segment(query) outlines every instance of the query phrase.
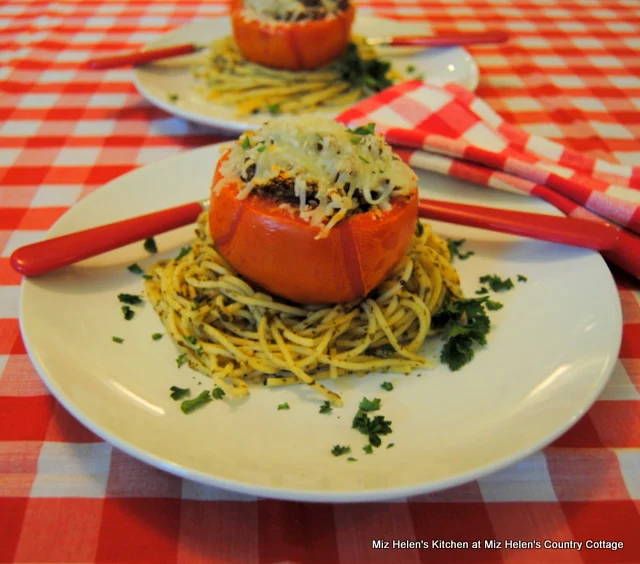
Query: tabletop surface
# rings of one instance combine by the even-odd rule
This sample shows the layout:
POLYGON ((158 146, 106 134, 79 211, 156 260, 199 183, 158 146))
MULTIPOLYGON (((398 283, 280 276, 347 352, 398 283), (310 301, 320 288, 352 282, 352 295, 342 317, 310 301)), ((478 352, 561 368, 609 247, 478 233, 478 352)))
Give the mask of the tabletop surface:
MULTIPOLYGON (((8 257, 15 248, 38 240, 72 204, 110 180, 137 167, 192 148, 223 140, 224 136, 171 116, 145 102, 134 89, 128 68, 101 72, 84 70, 81 63, 90 57, 136 47, 196 18, 225 16, 228 5, 223 2, 14 0, 0 4, 0 379, 0 562, 528 562, 640 562, 640 284, 614 268, 624 315, 623 343, 613 376, 597 402, 571 430, 543 450, 496 474, 443 492, 393 502, 344 505, 294 503, 252 498, 200 485, 154 469, 111 447, 78 423, 48 393, 27 356, 17 320, 20 276, 11 270, 8 257), (587 540, 623 544, 618 550, 577 546, 587 540), (430 548, 395 548, 392 541, 430 541, 430 548), (452 548, 448 541, 480 542, 481 549, 452 548), (389 541, 389 549, 372 547, 374 540, 389 541), (529 549, 525 543, 538 541, 542 547, 529 549)), ((477 31, 499 27, 513 33, 509 43, 470 48, 481 70, 480 95, 510 123, 611 162, 640 165, 640 0, 375 0, 359 3, 360 13, 412 21, 428 21, 436 31, 477 31)))

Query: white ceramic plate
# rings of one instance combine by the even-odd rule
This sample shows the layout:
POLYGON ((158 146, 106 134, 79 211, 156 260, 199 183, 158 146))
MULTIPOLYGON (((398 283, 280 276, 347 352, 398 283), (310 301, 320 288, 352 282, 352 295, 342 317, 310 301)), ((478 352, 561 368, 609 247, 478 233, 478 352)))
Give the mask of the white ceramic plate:
MULTIPOLYGON (((302 385, 280 390, 257 386, 246 401, 217 401, 187 416, 169 396, 170 385, 202 390, 211 381, 186 367, 176 368, 177 351, 168 337, 153 342, 151 334, 165 330, 148 304, 130 321, 124 321, 116 295, 121 292, 141 293, 142 280, 125 269, 134 260, 146 267, 159 257, 149 257, 138 243, 51 274, 23 281, 20 311, 21 327, 32 362, 51 391, 72 414, 97 434, 133 456, 177 475, 244 493, 287 499, 334 502, 388 499, 441 489, 483 476, 540 449, 572 425, 588 409, 605 384, 615 363, 621 337, 621 314, 617 291, 604 261, 593 252, 450 225, 436 224, 437 231, 446 237, 467 238, 466 246, 477 254, 457 263, 467 295, 474 296, 480 274, 526 275, 529 281, 498 297, 505 307, 492 316, 494 327, 487 345, 466 368, 454 373, 444 366, 410 375, 376 375, 341 378, 333 387, 343 395, 345 406, 328 416, 317 413, 323 399, 302 385), (362 396, 383 398, 381 413, 393 422, 393 433, 385 441, 396 445, 367 456, 361 449, 366 439, 349 426, 362 396), (357 463, 330 455, 334 444, 351 445, 357 463), (379 388, 386 379, 395 384, 392 393, 379 388), (285 401, 292 407, 287 411, 276 410, 285 401), (124 337, 124 344, 113 343, 112 336, 124 337)), ((51 230, 50 237, 206 197, 211 173, 219 154, 218 146, 210 146, 178 155, 127 174, 96 191, 72 208, 51 230)), ((441 176, 422 174, 421 183, 431 197, 536 211, 550 210, 545 204, 511 194, 495 193, 441 176)), ((162 256, 172 256, 192 239, 192 228, 185 228, 157 237, 162 256)), ((427 356, 437 355, 438 339, 427 345, 427 356)))
MULTIPOLYGON (((170 113, 194 122, 238 132, 257 127, 269 118, 268 114, 259 114, 235 119, 233 108, 214 104, 204 99, 196 90, 196 82, 193 77, 189 66, 203 54, 196 54, 160 61, 134 69, 134 83, 138 90, 148 101, 170 113), (177 102, 173 103, 169 99, 174 95, 178 96, 177 102)), ((436 84, 456 83, 474 91, 479 81, 479 70, 470 54, 461 47, 422 50, 399 48, 379 49, 381 57, 392 61, 394 66, 402 71, 409 65, 414 65, 417 74, 423 75, 425 81, 436 84)), ((196 21, 163 36, 146 47, 153 48, 185 43, 198 43, 207 44, 216 39, 231 35, 231 27, 229 17, 196 21)), ((371 37, 395 35, 427 34, 431 31, 426 23, 412 23, 358 16, 354 24, 355 33, 371 37)), ((333 118, 344 109, 334 109, 316 113, 333 118)))

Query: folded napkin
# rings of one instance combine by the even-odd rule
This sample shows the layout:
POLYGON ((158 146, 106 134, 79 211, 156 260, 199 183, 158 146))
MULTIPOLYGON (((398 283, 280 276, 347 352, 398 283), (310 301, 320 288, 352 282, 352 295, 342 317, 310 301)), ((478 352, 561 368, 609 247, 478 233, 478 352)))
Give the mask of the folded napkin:
POLYGON ((602 255, 640 279, 640 196, 640 168, 610 163, 580 154, 547 139, 532 135, 506 122, 480 98, 458 85, 432 86, 417 80, 397 85, 359 103, 336 118, 351 127, 376 122, 376 132, 382 132, 399 155, 411 166, 460 178, 493 188, 518 192, 542 198, 567 215, 595 221, 607 221, 618 228, 620 237, 617 247, 602 255))

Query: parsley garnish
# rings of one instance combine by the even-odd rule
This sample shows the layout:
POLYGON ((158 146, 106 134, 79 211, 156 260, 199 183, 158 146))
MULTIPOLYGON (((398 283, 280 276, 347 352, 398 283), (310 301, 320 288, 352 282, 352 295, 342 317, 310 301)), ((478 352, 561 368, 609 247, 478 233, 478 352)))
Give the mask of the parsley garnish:
POLYGON ((142 275, 143 279, 148 280, 152 279, 153 277, 152 275, 144 274, 142 275))
POLYGON ((180 252, 176 258, 175 261, 179 260, 188 254, 191 250, 191 246, 187 246, 182 248, 181 248, 180 252))
POLYGON ((386 381, 381 384, 381 388, 387 391, 392 391, 394 388, 392 383, 386 381))
POLYGON ((490 329, 490 321, 485 310, 485 303, 488 299, 487 297, 471 299, 461 299, 449 302, 440 312, 433 317, 433 327, 438 328, 443 328, 443 340, 445 341, 440 358, 442 362, 447 364, 452 371, 457 370, 470 361, 474 355, 474 345, 486 345, 486 336, 490 329))
POLYGON ((285 402, 286 403, 280 404, 278 405, 277 410, 288 410, 290 409, 289 404, 285 402))
POLYGON ((212 397, 217 400, 222 398, 222 397, 226 395, 223 389, 218 387, 215 387, 211 393, 212 397))
POLYGON ((245 135, 241 144, 241 147, 244 149, 249 149, 251 146, 250 141, 247 135, 245 135))
POLYGON ((359 156, 360 160, 364 162, 366 164, 370 164, 370 161, 360 155, 359 156))
POLYGON ((507 291, 514 287, 513 281, 509 278, 502 279, 497 275, 485 275, 479 278, 480 283, 484 283, 488 284, 491 290, 495 292, 507 291))
POLYGON ((116 336, 112 336, 112 341, 120 344, 124 342, 124 339, 116 336))
POLYGON ((348 461, 350 462, 357 461, 357 459, 352 457, 348 457, 347 460, 348 461))
POLYGON ((170 397, 174 400, 180 400, 190 394, 190 390, 189 388, 183 389, 185 388, 180 388, 176 386, 171 386, 170 389, 170 397))
POLYGON ((415 233, 417 237, 421 237, 423 235, 424 229, 424 228, 421 221, 419 219, 416 224, 416 226, 415 233))
POLYGON ((208 390, 205 390, 195 398, 190 400, 184 400, 181 405, 181 409, 183 413, 187 414, 204 405, 212 401, 212 399, 208 390))
POLYGON ((364 126, 359 126, 354 129, 347 129, 348 132, 358 135, 371 135, 375 133, 376 123, 371 122, 364 126))
POLYGON ((131 272, 135 274, 142 275, 144 275, 144 272, 142 268, 136 263, 135 263, 128 266, 127 269, 131 272))
POLYGON ((187 359, 185 358, 187 357, 186 353, 182 353, 176 358, 176 362, 179 369, 184 363, 185 363, 187 359))
POLYGON ((267 107, 267 111, 268 111, 270 115, 277 115, 281 113, 281 111, 280 104, 273 104, 268 106, 267 107))
POLYGON ((472 250, 465 253, 460 253, 460 247, 465 243, 466 239, 457 240, 447 239, 447 244, 450 254, 452 258, 456 257, 460 259, 460 260, 464 260, 475 254, 472 250))
POLYGON ((346 52, 338 62, 338 69, 343 79, 350 83, 353 87, 361 88, 368 94, 379 92, 392 85, 392 81, 386 76, 391 67, 391 63, 387 61, 383 61, 375 58, 366 60, 361 57, 355 44, 350 43, 347 48, 346 52))
POLYGON ((415 66, 412 65, 408 65, 406 68, 406 72, 408 73, 412 73, 416 71, 415 66))
POLYGON ((163 334, 159 333, 155 333, 150 337, 155 341, 160 340, 163 336, 163 334))
POLYGON ((194 336, 186 336, 185 339, 188 342, 193 345, 195 345, 197 341, 196 337, 194 336))
POLYGON ((169 101, 173 103, 177 102, 179 98, 178 94, 170 94, 168 97, 169 101))
POLYGON ((328 414, 332 412, 332 408, 330 402, 328 401, 324 401, 319 410, 319 413, 324 414, 328 414))
POLYGON ((499 302, 490 300, 487 300, 485 304, 487 309, 493 311, 498 310, 503 308, 503 304, 499 302))
POLYGON ((366 454, 372 454, 373 450, 373 448, 371 444, 368 444, 363 447, 363 449, 366 454))
POLYGON ((118 300, 122 303, 130 305, 137 305, 143 302, 142 298, 140 296, 136 295, 122 293, 118 295, 118 300))
POLYGON ((154 254, 158 252, 157 246, 154 238, 152 237, 145 240, 143 245, 145 250, 150 254, 154 254))
POLYGON ((526 276, 519 274, 517 276, 517 281, 520 282, 527 282, 528 280, 528 278, 526 276))
POLYGON ((365 411, 359 410, 351 423, 353 428, 368 436, 369 443, 375 447, 379 447, 381 443, 380 435, 385 435, 392 432, 391 426, 391 422, 385 419, 382 415, 375 416, 372 420, 365 411))
POLYGON ((331 451, 332 454, 337 457, 342 455, 351 451, 351 447, 349 446, 334 445, 334 446, 331 451))
POLYGON ((350 140, 352 144, 359 144, 361 143, 361 139, 357 137, 352 137, 350 140))
POLYGON ((482 287, 478 290, 476 290, 475 294, 480 295, 486 294, 488 293, 488 289, 486 287, 482 287))
POLYGON ((260 153, 264 152, 266 148, 266 144, 265 146, 264 142, 261 142, 262 144, 258 146, 257 151, 260 153))
POLYGON ((386 448, 388 449, 394 447, 394 443, 389 443, 386 448))
POLYGON ((359 405, 359 409, 365 412, 376 411, 380 409, 380 404, 381 400, 378 398, 374 398, 374 400, 369 400, 368 398, 364 397, 361 401, 359 405))
POLYGON ((123 305, 122 307, 121 305, 121 310, 126 321, 127 320, 132 320, 135 315, 135 311, 131 309, 128 305, 123 305))

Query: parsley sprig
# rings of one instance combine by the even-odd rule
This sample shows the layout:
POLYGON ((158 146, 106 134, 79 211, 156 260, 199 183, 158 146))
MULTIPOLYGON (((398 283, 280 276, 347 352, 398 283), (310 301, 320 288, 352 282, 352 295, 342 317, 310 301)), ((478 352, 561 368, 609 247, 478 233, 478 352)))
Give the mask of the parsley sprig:
POLYGON ((475 254, 473 251, 461 252, 460 247, 465 243, 466 239, 455 240, 451 239, 447 239, 447 245, 452 259, 457 258, 461 260, 464 260, 475 254))

